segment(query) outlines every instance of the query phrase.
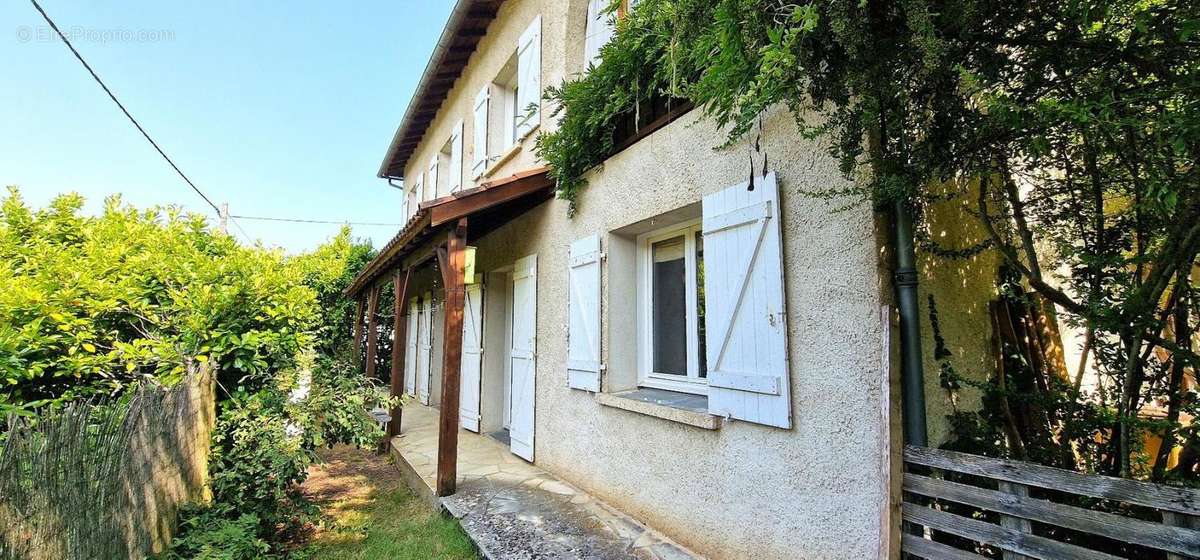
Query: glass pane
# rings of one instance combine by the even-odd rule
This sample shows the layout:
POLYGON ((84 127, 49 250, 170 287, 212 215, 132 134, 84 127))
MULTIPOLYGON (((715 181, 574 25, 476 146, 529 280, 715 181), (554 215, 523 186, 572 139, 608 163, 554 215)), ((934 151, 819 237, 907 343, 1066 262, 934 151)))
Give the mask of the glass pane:
POLYGON ((651 246, 652 266, 652 307, 651 311, 653 347, 653 372, 686 376, 687 368, 686 290, 684 237, 680 236, 655 243, 651 246))
POLYGON ((696 245, 695 257, 696 265, 696 281, 698 352, 698 365, 699 377, 707 378, 706 341, 705 318, 705 300, 703 246, 703 233, 697 232, 695 237, 696 245))

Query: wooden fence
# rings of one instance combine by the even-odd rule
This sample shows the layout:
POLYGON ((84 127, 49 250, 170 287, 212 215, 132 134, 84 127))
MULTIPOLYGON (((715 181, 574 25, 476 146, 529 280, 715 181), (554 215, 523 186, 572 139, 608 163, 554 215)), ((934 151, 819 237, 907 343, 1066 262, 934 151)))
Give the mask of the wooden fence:
POLYGON ((1200 490, 1075 472, 1033 464, 921 447, 906 446, 902 512, 906 527, 901 539, 901 549, 910 557, 940 560, 1028 559, 1101 560, 1134 559, 1143 560, 1200 558, 1200 490))

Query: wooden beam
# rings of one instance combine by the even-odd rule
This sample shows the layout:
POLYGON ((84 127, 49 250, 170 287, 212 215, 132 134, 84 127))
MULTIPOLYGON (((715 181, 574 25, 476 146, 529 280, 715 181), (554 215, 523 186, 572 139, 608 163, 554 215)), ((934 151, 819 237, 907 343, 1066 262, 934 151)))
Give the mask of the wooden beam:
MULTIPOLYGON (((404 365, 406 361, 407 338, 408 288, 411 277, 412 267, 401 271, 397 269, 394 281, 395 310, 394 317, 390 390, 390 395, 394 398, 401 396, 404 389, 404 365)), ((402 407, 397 404, 390 411, 391 420, 388 425, 387 435, 388 439, 400 435, 402 407)))
POLYGON ((465 251, 467 232, 467 218, 458 219, 457 227, 450 230, 446 248, 438 250, 439 265, 442 273, 445 296, 444 335, 442 390, 439 429, 438 461, 436 483, 436 495, 447 496, 455 493, 457 473, 457 448, 460 412, 460 373, 462 354, 462 333, 464 318, 465 287, 464 283, 465 251))
POLYGON ((364 302, 362 296, 356 296, 356 302, 355 309, 352 321, 352 358, 355 366, 361 366, 361 351, 362 321, 364 302))
POLYGON ((545 189, 550 188, 553 184, 542 169, 528 175, 515 177, 512 181, 485 188, 481 188, 467 196, 462 196, 430 207, 430 224, 435 226, 468 216, 481 210, 545 189))
POLYGON ((367 340, 366 363, 365 371, 368 378, 375 378, 378 331, 377 326, 378 304, 380 292, 380 286, 375 285, 370 288, 368 294, 367 317, 367 340))

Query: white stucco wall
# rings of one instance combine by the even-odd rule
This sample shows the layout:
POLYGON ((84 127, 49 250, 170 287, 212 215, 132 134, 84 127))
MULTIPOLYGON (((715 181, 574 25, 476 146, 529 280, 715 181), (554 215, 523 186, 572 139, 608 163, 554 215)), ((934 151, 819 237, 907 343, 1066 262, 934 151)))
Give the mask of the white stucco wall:
MULTIPOLYGON (((696 550, 716 558, 866 558, 878 555, 883 493, 881 442, 887 430, 880 420, 884 366, 876 235, 869 207, 833 212, 842 202, 822 202, 797 191, 843 184, 833 162, 821 147, 799 140, 789 115, 779 114, 767 120, 763 146, 781 183, 784 260, 789 329, 794 428, 788 431, 735 421, 711 431, 599 405, 592 394, 566 388, 567 247, 573 239, 612 230, 700 200, 703 195, 745 181, 749 173, 745 143, 719 153, 710 150, 722 137, 710 122, 695 123, 695 114, 678 120, 617 155, 592 174, 575 219, 568 219, 564 201, 548 202, 477 242, 477 264, 483 271, 502 267, 527 254, 538 255, 538 349, 536 381, 536 463, 627 511, 696 550)), ((605 311, 605 361, 610 364, 609 377, 629 372, 612 371, 619 354, 635 350, 608 345, 610 329, 628 329, 628 324, 610 324, 605 311)), ((603 309, 608 310, 610 297, 629 297, 604 291, 603 309)))

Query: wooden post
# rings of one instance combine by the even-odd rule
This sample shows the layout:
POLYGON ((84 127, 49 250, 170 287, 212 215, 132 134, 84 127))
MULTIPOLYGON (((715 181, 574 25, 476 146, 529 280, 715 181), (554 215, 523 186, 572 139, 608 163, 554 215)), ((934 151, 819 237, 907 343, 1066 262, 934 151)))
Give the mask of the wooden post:
POLYGON ((454 229, 450 231, 446 248, 437 251, 445 289, 445 300, 443 368, 436 491, 437 496, 447 496, 455 493, 457 473, 457 447, 460 412, 460 373, 462 354, 462 333, 464 317, 465 286, 464 278, 467 219, 461 218, 454 229))
MULTIPOLYGON (((1032 533, 1032 525, 1029 520, 1018 517, 1007 515, 1002 515, 1000 521, 1001 526, 1010 529, 1025 533, 1032 533)), ((1015 495, 1024 498, 1028 498, 1029 494, 1029 487, 1023 484, 1005 481, 998 481, 998 491, 1015 495)), ((1034 560, 1028 556, 1008 550, 1002 550, 1002 556, 1003 560, 1034 560)))
POLYGON ((375 378, 376 357, 378 337, 377 326, 378 304, 380 289, 378 285, 371 287, 369 291, 369 299, 367 307, 368 318, 367 319, 367 341, 366 364, 365 372, 368 378, 375 378))
MULTIPOLYGON (((1163 510, 1162 515, 1163 521, 1165 525, 1200 530, 1200 516, 1195 516, 1163 510)), ((1166 555, 1168 560, 1187 560, 1186 556, 1170 553, 1166 555)))
POLYGON ((352 359, 356 367, 361 365, 361 351, 362 321, 364 303, 363 299, 360 295, 356 297, 356 304, 352 324, 352 359))
MULTIPOLYGON (((401 396, 404 390, 404 382, 407 342, 407 327, 408 299, 407 295, 412 269, 408 268, 402 271, 397 270, 394 278, 395 320, 394 320, 391 371, 390 394, 393 398, 401 396)), ((388 426, 387 434, 389 439, 400 434, 402 409, 398 404, 390 410, 391 421, 388 426)))

